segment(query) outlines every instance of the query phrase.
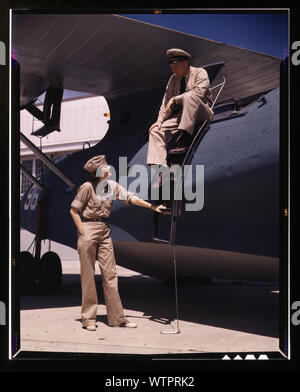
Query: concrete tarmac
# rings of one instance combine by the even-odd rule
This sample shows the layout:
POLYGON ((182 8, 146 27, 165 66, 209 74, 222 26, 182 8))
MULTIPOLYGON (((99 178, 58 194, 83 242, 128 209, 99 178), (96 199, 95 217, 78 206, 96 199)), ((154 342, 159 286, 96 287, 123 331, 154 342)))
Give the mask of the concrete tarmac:
MULTIPOLYGON (((63 269, 62 287, 56 293, 34 293, 21 297, 21 351, 32 351, 91 353, 134 354, 186 354, 224 352, 262 352, 279 351, 279 298, 278 285, 268 283, 235 282, 215 280, 206 284, 202 282, 179 282, 178 288, 179 306, 179 334, 162 334, 161 331, 175 331, 177 326, 174 286, 118 266, 119 280, 119 289, 126 317, 139 326, 134 329, 108 327, 101 283, 101 276, 97 265, 96 270, 96 279, 99 303, 97 319, 97 330, 93 332, 82 329, 80 320, 81 294, 79 260, 76 251, 59 244, 51 243, 51 250, 57 252, 61 258, 63 269)), ((21 250, 27 250, 33 238, 32 234, 21 230, 21 250)), ((42 254, 50 248, 47 240, 42 248, 42 254)))

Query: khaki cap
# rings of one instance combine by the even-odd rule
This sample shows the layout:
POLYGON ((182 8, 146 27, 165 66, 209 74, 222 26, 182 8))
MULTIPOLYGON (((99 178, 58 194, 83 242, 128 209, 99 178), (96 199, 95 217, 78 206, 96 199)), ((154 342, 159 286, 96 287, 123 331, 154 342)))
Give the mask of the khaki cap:
POLYGON ((97 170, 98 167, 103 166, 107 166, 106 156, 104 155, 100 155, 96 156, 87 161, 85 165, 84 164, 84 169, 89 172, 92 173, 97 170))
POLYGON ((173 63, 175 63, 179 61, 183 61, 188 59, 191 58, 191 55, 187 52, 181 49, 175 48, 171 49, 170 49, 166 52, 168 59, 168 64, 173 63))

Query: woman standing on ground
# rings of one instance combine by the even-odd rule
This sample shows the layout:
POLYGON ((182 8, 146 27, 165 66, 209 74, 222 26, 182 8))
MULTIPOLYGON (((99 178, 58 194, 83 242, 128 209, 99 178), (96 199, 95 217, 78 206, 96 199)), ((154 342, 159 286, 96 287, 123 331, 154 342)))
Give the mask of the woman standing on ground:
POLYGON ((135 328, 137 325, 128 321, 124 315, 123 309, 118 290, 118 279, 112 240, 110 236, 110 230, 107 220, 112 209, 113 199, 123 200, 124 202, 151 209, 156 212, 161 212, 165 207, 161 205, 155 206, 139 198, 124 188, 114 181, 105 179, 111 174, 104 155, 98 155, 89 160, 83 167, 88 173, 88 181, 81 185, 76 196, 72 202, 70 213, 78 230, 78 239, 77 248, 80 259, 82 298, 82 303, 81 316, 83 328, 92 331, 96 331, 96 320, 98 301, 95 280, 95 262, 98 261, 101 271, 103 288, 109 326, 114 327, 120 327, 135 328), (101 199, 97 196, 96 189, 101 181, 105 181, 102 185, 106 184, 101 199), (100 177, 96 176, 97 170, 101 169, 100 177), (78 214, 81 213, 82 217, 78 214))

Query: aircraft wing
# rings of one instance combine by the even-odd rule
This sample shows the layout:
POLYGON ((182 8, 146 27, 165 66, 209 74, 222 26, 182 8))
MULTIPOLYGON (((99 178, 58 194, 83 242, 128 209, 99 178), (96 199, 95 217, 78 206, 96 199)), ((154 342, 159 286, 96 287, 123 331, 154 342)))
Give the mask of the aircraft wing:
POLYGON ((137 21, 117 15, 107 14, 33 14, 14 12, 13 16, 12 35, 12 45, 21 69, 21 105, 26 104, 41 94, 50 86, 91 93, 111 98, 134 92, 146 90, 164 84, 170 78, 170 70, 166 62, 166 50, 172 47, 183 48, 192 54, 192 65, 196 67, 221 62, 225 62, 223 73, 227 82, 220 97, 221 101, 234 97, 241 98, 279 87, 279 66, 281 59, 233 46, 137 21))

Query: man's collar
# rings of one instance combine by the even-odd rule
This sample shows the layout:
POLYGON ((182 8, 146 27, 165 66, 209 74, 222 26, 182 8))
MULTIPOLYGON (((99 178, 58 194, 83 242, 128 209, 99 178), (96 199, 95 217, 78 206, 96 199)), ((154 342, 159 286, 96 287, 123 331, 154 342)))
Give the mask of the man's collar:
POLYGON ((188 79, 190 75, 191 70, 191 66, 189 66, 187 74, 185 76, 186 79, 188 79))
POLYGON ((184 76, 186 80, 189 78, 191 70, 191 66, 189 66, 188 69, 188 71, 184 76))

